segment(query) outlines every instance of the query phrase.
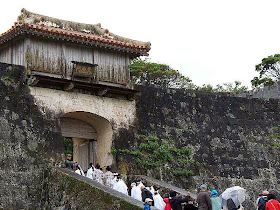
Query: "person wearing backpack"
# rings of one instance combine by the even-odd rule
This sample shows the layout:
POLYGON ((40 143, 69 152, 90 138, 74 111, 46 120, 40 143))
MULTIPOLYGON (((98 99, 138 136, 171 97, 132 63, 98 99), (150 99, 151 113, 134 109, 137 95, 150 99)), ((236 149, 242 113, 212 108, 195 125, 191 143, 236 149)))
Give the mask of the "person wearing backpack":
POLYGON ((278 201, 277 202, 276 197, 274 194, 270 194, 267 196, 268 200, 266 203, 266 205, 265 210, 280 210, 280 205, 278 201))
POLYGON ((269 193, 268 191, 263 191, 262 196, 258 199, 256 203, 257 205, 257 210, 265 210, 266 203, 268 200, 267 195, 268 197, 269 193))

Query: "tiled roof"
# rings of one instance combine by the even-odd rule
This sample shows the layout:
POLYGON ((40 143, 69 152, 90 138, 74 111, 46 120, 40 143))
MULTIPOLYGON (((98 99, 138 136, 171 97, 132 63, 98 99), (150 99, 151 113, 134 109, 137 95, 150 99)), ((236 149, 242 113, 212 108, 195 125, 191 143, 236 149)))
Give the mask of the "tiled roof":
POLYGON ((93 46, 127 52, 132 53, 138 55, 147 55, 149 51, 151 46, 149 42, 142 42, 126 38, 110 33, 107 29, 103 29, 100 24, 93 25, 77 23, 48 17, 29 12, 23 9, 21 14, 18 18, 18 22, 16 22, 12 28, 6 32, 0 35, 0 44, 7 42, 17 36, 27 34, 48 38, 67 41, 93 46))

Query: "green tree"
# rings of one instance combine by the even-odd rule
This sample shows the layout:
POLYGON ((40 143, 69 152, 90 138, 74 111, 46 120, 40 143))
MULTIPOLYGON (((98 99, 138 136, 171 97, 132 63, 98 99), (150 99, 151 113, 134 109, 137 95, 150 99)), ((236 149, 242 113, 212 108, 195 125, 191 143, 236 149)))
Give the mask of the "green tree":
POLYGON ((197 90, 201 91, 210 92, 215 92, 215 88, 210 84, 204 84, 200 87, 197 87, 197 90))
POLYGON ((146 59, 138 59, 140 58, 134 60, 130 66, 131 78, 133 83, 139 85, 143 85, 161 87, 171 88, 186 89, 196 90, 208 92, 240 92, 248 90, 248 88, 242 85, 238 80, 233 83, 225 83, 221 85, 218 85, 215 87, 209 84, 205 84, 200 87, 194 84, 190 78, 182 75, 179 71, 172 68, 169 65, 150 62, 146 59))
POLYGON ((232 83, 224 83, 223 86, 222 86, 217 85, 216 90, 219 90, 220 86, 221 87, 221 91, 219 92, 232 92, 237 93, 245 91, 249 90, 247 89, 249 88, 245 86, 239 81, 235 81, 232 83))
POLYGON ((249 90, 247 89, 249 88, 245 86, 239 81, 236 81, 228 83, 224 83, 221 85, 216 85, 216 87, 215 87, 210 84, 205 84, 200 87, 199 87, 196 89, 200 91, 211 92, 230 92, 237 93, 245 91, 249 90))
POLYGON ((252 86, 255 87, 265 86, 273 83, 279 81, 280 77, 280 54, 275 54, 273 57, 272 55, 262 59, 262 61, 260 64, 256 65, 255 69, 259 74, 259 76, 253 78, 255 79, 251 80, 252 86))
POLYGON ((194 85, 189 78, 182 75, 179 71, 172 68, 169 65, 150 62, 146 59, 135 59, 130 66, 131 77, 134 84, 160 87, 177 88, 189 88, 194 86, 194 85))

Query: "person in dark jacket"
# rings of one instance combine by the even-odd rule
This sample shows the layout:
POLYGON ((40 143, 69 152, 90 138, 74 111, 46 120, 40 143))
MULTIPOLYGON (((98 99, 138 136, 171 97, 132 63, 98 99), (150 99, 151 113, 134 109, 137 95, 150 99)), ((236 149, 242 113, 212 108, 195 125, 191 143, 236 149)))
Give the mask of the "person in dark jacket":
POLYGON ((142 197, 142 201, 145 202, 146 198, 149 198, 153 200, 153 196, 151 192, 147 189, 146 190, 145 186, 141 186, 142 197))
POLYGON ((195 206, 194 205, 194 199, 193 198, 189 198, 189 199, 186 206, 185 205, 184 210, 197 210, 199 209, 195 206))
POLYGON ((212 205, 210 197, 207 191, 207 186, 203 184, 203 185, 200 186, 200 191, 197 197, 198 209, 199 210, 212 210, 212 205))
POLYGON ((71 154, 67 154, 66 158, 67 158, 65 162, 66 168, 73 169, 73 165, 72 156, 71 154))
POLYGON ((228 199, 227 202, 227 206, 228 210, 239 210, 237 209, 241 206, 236 207, 236 206, 233 200, 232 199, 228 199))
POLYGON ((172 210, 182 210, 182 206, 181 204, 183 203, 188 202, 189 199, 188 198, 182 199, 183 198, 179 197, 179 193, 178 193, 174 191, 170 193, 170 195, 171 199, 169 200, 172 210))
POLYGON ((268 200, 267 197, 269 194, 269 192, 265 190, 265 191, 262 192, 261 197, 259 197, 256 203, 256 206, 258 210, 265 210, 265 205, 268 200))

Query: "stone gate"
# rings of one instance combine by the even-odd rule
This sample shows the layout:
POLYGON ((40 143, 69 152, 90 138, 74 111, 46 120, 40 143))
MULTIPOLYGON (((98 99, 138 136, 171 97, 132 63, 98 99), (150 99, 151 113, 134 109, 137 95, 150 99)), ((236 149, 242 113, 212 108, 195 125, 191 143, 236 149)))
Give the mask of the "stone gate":
POLYGON ((87 168, 89 162, 98 163, 102 166, 111 165, 114 159, 110 153, 112 143, 120 128, 128 128, 135 121, 135 103, 134 98, 137 93, 130 84, 130 61, 142 55, 147 55, 150 49, 150 43, 137 41, 126 38, 113 34, 107 29, 103 29, 100 24, 91 25, 67 21, 32 13, 22 8, 21 14, 12 28, 0 36, 0 62, 24 66, 30 90, 42 112, 50 111, 56 115, 60 122, 63 137, 73 138, 74 161, 78 161, 83 168, 87 168))

